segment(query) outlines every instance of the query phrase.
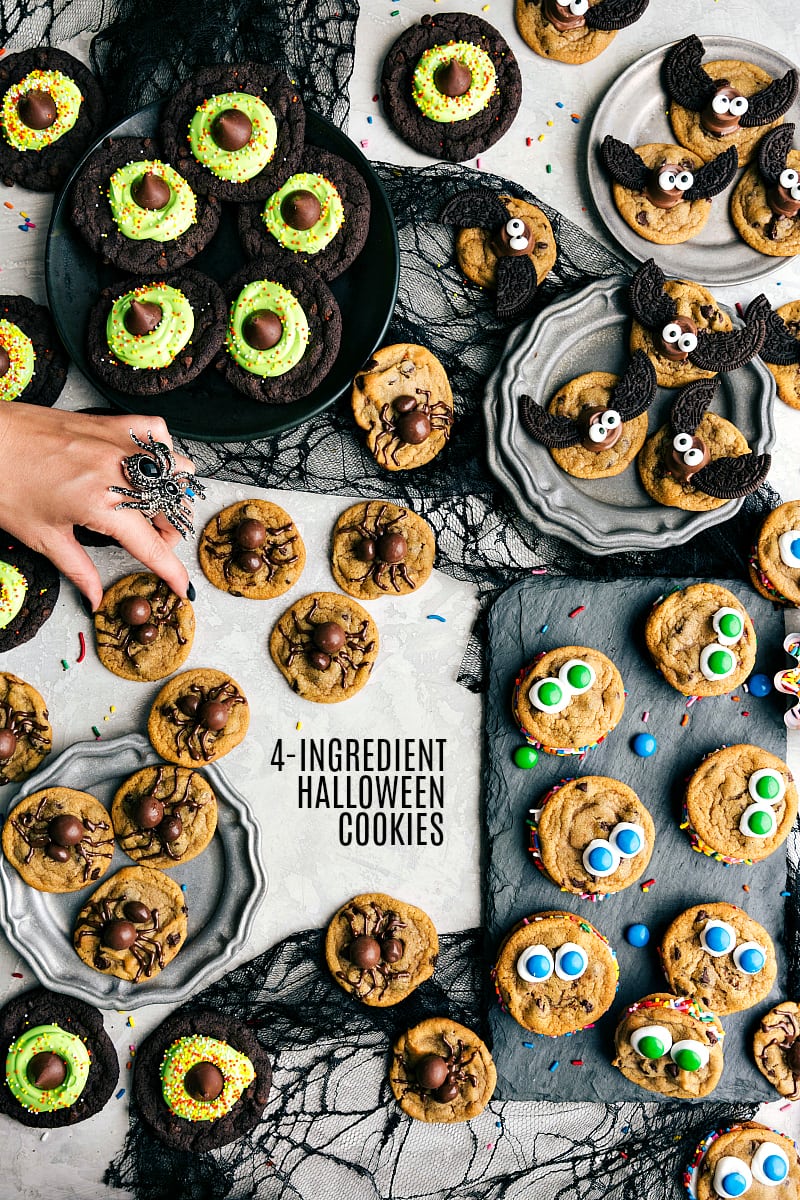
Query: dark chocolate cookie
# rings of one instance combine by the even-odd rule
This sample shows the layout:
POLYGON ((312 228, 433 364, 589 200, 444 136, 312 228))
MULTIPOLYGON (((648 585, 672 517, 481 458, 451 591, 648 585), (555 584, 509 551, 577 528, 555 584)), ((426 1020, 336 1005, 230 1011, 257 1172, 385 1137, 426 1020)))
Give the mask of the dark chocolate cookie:
MULTIPOLYGON (((140 395, 155 395, 178 388, 194 379, 215 356, 224 338, 226 316, 225 299, 217 283, 209 277, 189 267, 170 275, 166 281, 146 282, 140 278, 129 278, 103 291, 89 316, 87 338, 88 355, 94 371, 105 382, 120 391, 140 395), (134 291, 148 287, 176 289, 184 295, 192 309, 194 326, 191 336, 167 366, 135 367, 120 361, 108 347, 107 322, 115 301, 134 291)), ((143 342, 150 334, 144 334, 130 341, 143 342)))
MULTIPOLYGON (((0 530, 0 585, 8 567, 12 568, 15 579, 17 571, 23 577, 27 586, 21 608, 0 630, 0 653, 13 649, 34 637, 46 620, 51 616, 59 594, 60 583, 58 571, 47 558, 32 550, 5 531, 0 530)), ((0 586, 0 625, 2 625, 7 588, 0 586)))
MULTIPOLYGON (((5 364, 6 357, 13 357, 13 349, 6 345, 2 322, 8 322, 16 326, 31 341, 35 358, 33 374, 29 381, 18 395, 11 395, 11 399, 44 406, 52 406, 60 394, 66 381, 69 359, 60 341, 53 321, 48 309, 24 296, 14 295, 0 295, 0 350, 5 350, 0 368, 5 364)), ((5 399, 2 386, 7 370, 0 379, 0 399, 5 399)))
MULTIPOLYGON (((229 304, 233 307, 248 284, 263 281, 288 291, 302 310, 308 327, 305 349, 296 364, 280 374, 262 377, 243 368, 233 357, 230 350, 237 322, 232 310, 229 320, 224 367, 226 378, 236 389, 258 401, 275 404, 289 403, 311 392, 330 371, 338 353, 341 334, 341 314, 335 298, 326 284, 316 272, 299 262, 288 261, 284 255, 270 252, 261 255, 235 274, 224 287, 229 304)), ((278 335, 280 343, 287 342, 291 313, 284 309, 281 319, 284 331, 278 335)), ((253 300, 252 312, 263 312, 271 301, 253 300)))
POLYGON ((240 206, 238 219, 239 233, 246 254, 251 258, 272 250, 286 256, 288 261, 298 261, 311 267, 327 280, 333 279, 347 269, 364 247, 369 228, 370 198, 366 184, 356 168, 338 156, 315 146, 306 145, 296 170, 281 190, 285 193, 279 204, 270 196, 265 204, 240 206), (299 178, 296 187, 291 182, 301 175, 322 176, 329 187, 322 187, 322 206, 299 178), (292 211, 292 201, 300 210, 296 215, 292 211), (338 195, 329 196, 330 184, 338 195), (338 210, 339 222, 335 221, 334 206, 338 210), (327 240, 334 227, 337 231, 327 240), (294 199, 303 192, 299 202, 294 199))
MULTIPOLYGON (((7 93, 34 71, 58 72, 74 82, 82 96, 77 118, 74 124, 50 144, 41 149, 19 150, 12 145, 4 133, 0 131, 0 177, 9 187, 15 183, 35 191, 52 192, 59 189, 74 166, 88 148, 99 136, 105 123, 105 99, 98 83, 87 67, 71 55, 61 50, 42 47, 17 54, 4 56, 0 62, 0 106, 4 103, 7 93)), ((50 120, 45 109, 29 119, 38 122, 50 120)))
MULTIPOLYGON (((400 137, 418 151, 436 158, 459 162, 479 154, 495 143, 507 131, 518 111, 522 95, 521 75, 516 58, 505 40, 495 28, 481 18, 465 13, 437 13, 424 16, 420 22, 405 31, 390 48, 383 65, 381 79, 381 97, 386 115, 400 137), (447 47, 449 43, 470 43, 488 56, 494 69, 497 84, 485 105, 467 118, 443 122, 425 115, 413 98, 413 80, 421 56, 435 46, 447 47)), ((434 87, 434 96, 443 94, 464 99, 465 94, 458 90, 465 84, 457 79, 442 81, 442 88, 434 87)), ((477 82, 473 77, 466 90, 471 91, 477 82)))
POLYGON ((76 998, 39 988, 23 993, 9 1001, 0 1012, 0 1062, 6 1063, 9 1047, 28 1030, 40 1026, 57 1025, 63 1032, 81 1039, 89 1053, 90 1063, 85 1084, 76 1101, 70 1105, 43 1112, 32 1111, 18 1100, 8 1085, 8 1070, 0 1087, 0 1112, 25 1125, 44 1129, 74 1125, 94 1115, 102 1109, 109 1099, 119 1078, 119 1064, 114 1047, 104 1028, 102 1014, 92 1006, 76 998))
MULTIPOLYGON (((164 110, 160 130, 166 155, 197 192, 214 194, 221 199, 241 203, 263 200, 281 185, 296 168, 302 152, 305 130, 305 111, 299 92, 287 76, 261 63, 248 62, 237 64, 219 64, 199 70, 181 86, 164 110), (191 150, 187 129, 196 112, 209 98, 226 93, 246 93, 264 101, 276 121, 276 139, 274 151, 265 166, 253 177, 239 182, 220 177, 196 158, 191 150)), ((246 154, 249 143, 236 150, 246 154)))
MULTIPOLYGON (((128 164, 138 162, 157 162, 173 171, 158 140, 151 138, 106 138, 84 165, 73 186, 70 204, 70 218, 92 250, 106 263, 133 274, 154 274, 173 271, 185 265, 210 242, 217 229, 220 216, 220 203, 215 196, 194 195, 195 219, 184 232, 168 240, 127 237, 114 219, 109 194, 109 179, 128 164)), ((158 194, 151 197, 138 193, 147 203, 141 207, 130 200, 127 206, 128 222, 135 227, 136 209, 143 216, 161 211, 170 204, 175 192, 172 188, 165 196, 158 194)), ((186 192, 191 192, 189 184, 181 178, 180 182, 186 192)), ((158 176, 158 169, 151 174, 158 176)))
POLYGON ((194 1011, 183 1009, 170 1016, 148 1036, 137 1051, 133 1084, 133 1097, 143 1119, 158 1139, 175 1148, 197 1153, 223 1146, 247 1133, 259 1123, 269 1095, 272 1073, 269 1058, 252 1031, 241 1022, 215 1011, 202 1009, 194 1011), (217 1039, 249 1059, 255 1071, 255 1076, 226 1115, 213 1120, 191 1120, 176 1114, 166 1103, 162 1090, 161 1067, 165 1054, 176 1040, 194 1035, 217 1039))

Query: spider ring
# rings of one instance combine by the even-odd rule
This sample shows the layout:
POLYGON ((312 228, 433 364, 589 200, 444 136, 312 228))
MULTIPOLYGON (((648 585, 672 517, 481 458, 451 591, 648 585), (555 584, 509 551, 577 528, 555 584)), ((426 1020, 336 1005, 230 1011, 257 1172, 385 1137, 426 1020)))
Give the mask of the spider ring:
POLYGON ((205 497, 205 489, 194 473, 177 470, 173 453, 165 443, 155 441, 151 432, 147 434, 148 441, 141 441, 131 429, 130 436, 141 452, 124 457, 121 461, 121 469, 130 487, 110 486, 109 491, 129 498, 116 504, 115 509, 134 509, 140 511, 152 523, 155 516, 161 512, 184 538, 194 533, 191 508, 184 497, 205 497))

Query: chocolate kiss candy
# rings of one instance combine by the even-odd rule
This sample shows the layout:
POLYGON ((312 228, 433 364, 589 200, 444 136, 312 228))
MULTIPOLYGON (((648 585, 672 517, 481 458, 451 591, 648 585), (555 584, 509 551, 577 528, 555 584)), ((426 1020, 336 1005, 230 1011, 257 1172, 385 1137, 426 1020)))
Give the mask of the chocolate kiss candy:
POLYGON ((787 1060, 793 1075, 800 1075, 800 1039, 796 1039, 792 1044, 787 1054, 787 1060))
POLYGON ((69 861, 70 855, 69 849, 59 845, 54 842, 49 842, 45 848, 45 853, 52 861, 64 864, 69 861))
POLYGON ((793 199, 789 191, 779 184, 767 188, 766 197, 769 206, 774 215, 795 218, 800 212, 800 201, 793 199))
POLYGON ((543 0, 542 9, 543 16, 558 32, 562 32, 581 27, 585 25, 585 15, 572 13, 566 5, 557 4, 557 0, 543 0))
POLYGON ((133 922, 144 923, 150 920, 152 915, 150 909, 143 903, 139 901, 129 901, 124 904, 123 909, 124 914, 127 919, 133 922))
POLYGON ((375 560, 377 549, 377 541, 373 538, 363 538, 358 544, 356 548, 357 557, 363 562, 369 563, 375 560))
POLYGON ((190 693, 180 698, 178 702, 177 706, 184 715, 194 717, 197 713, 200 706, 200 697, 194 693, 190 693))
POLYGON ((171 196, 171 189, 166 180, 150 171, 148 171, 136 180, 131 187, 131 194, 138 207, 149 210, 161 210, 169 203, 171 196))
POLYGON ((431 1054, 424 1057, 416 1064, 415 1073, 419 1084, 425 1089, 435 1089, 444 1084, 448 1077, 448 1068, 445 1059, 438 1055, 431 1054))
POLYGON ((84 826, 79 818, 71 814, 62 814, 53 818, 48 825, 48 833, 51 840, 59 846, 66 847, 77 845, 85 835, 86 831, 84 826))
POLYGON ((51 95, 44 91, 37 89, 31 89, 22 95, 18 102, 17 109, 20 119, 26 127, 36 130, 46 129, 52 126, 56 120, 58 113, 56 105, 51 95))
POLYGON ((6 349, 2 346, 0 346, 0 377, 6 376, 10 368, 10 358, 6 349))
POLYGON ((134 627, 146 625, 152 613, 151 605, 145 597, 134 596, 124 599, 119 607, 119 617, 127 624, 134 627))
POLYGON ((236 109, 226 109, 219 114, 213 122, 211 128, 211 135, 218 148, 228 152, 235 152, 246 146, 252 136, 252 124, 246 113, 236 109))
POLYGON ((131 921, 117 918, 107 922, 103 925, 101 933, 101 941, 104 946, 116 950, 124 950, 133 945, 137 937, 137 931, 135 926, 131 921))
POLYGON ((11 729, 0 729, 0 762, 7 762, 13 755, 17 746, 17 737, 11 729))
POLYGON ((354 938, 348 948, 348 954, 351 962, 360 969, 369 969, 374 967, 381 961, 381 947, 379 943, 374 937, 367 935, 361 935, 354 938))
POLYGON ((439 67, 434 74, 434 83, 438 91, 445 96, 453 98, 460 97, 468 92, 472 83, 472 74, 469 68, 459 60, 454 58, 439 67))
POLYGON ((330 655, 335 654, 345 646, 346 640, 346 635, 342 626, 335 622, 330 621, 315 625, 312 634, 312 641, 318 649, 330 655))
POLYGON ((43 1051, 34 1055, 29 1061, 26 1071, 28 1081, 39 1090, 48 1091, 58 1087, 64 1082, 67 1074, 66 1064, 58 1055, 49 1051, 43 1051))
POLYGON ((160 323, 163 315, 161 307, 155 303, 147 301, 141 302, 134 298, 125 314, 124 323, 127 332, 134 336, 143 336, 153 331, 160 323))
POLYGON ((152 829, 159 825, 164 816, 164 807, 162 802, 154 796, 146 795, 139 798, 133 807, 131 815, 136 826, 141 829, 152 829))
POLYGON ((170 843, 177 841, 181 835, 183 828, 181 817, 174 815, 163 820, 158 827, 158 835, 163 842, 170 843))
POLYGON ((304 231, 309 229, 315 225, 319 219, 321 212, 321 205, 315 194, 308 190, 300 189, 288 194, 281 203, 281 215, 285 223, 295 230, 304 231))
POLYGON ((376 548, 379 560, 388 564, 395 564, 403 561, 407 551, 407 541, 403 535, 395 532, 382 535, 378 540, 376 548))
POLYGON ((229 715, 229 707, 222 702, 214 700, 210 700, 203 703, 197 711, 197 717, 200 723, 206 728, 216 732, 224 727, 229 715))
POLYGON ((739 114, 732 112, 728 108, 723 112, 716 112, 713 107, 713 102, 719 97, 725 97, 729 102, 742 96, 741 92, 722 81, 707 105, 700 113, 700 123, 703 129, 715 136, 722 137, 740 129, 739 114))
POLYGON ((459 1096, 460 1088, 454 1079, 449 1079, 435 1091, 435 1098, 438 1102, 445 1103, 451 1102, 459 1096))
POLYGON ((194 1100, 211 1102, 218 1098, 224 1089, 224 1076, 216 1065, 207 1061, 202 1061, 195 1064, 189 1069, 184 1077, 184 1088, 194 1100))
POLYGON ((253 348, 259 350, 268 350, 274 346, 280 341, 283 334, 283 325, 276 313, 266 309, 262 309, 253 312, 245 320, 242 327, 242 331, 245 341, 253 348))
POLYGON ((310 664, 316 669, 321 670, 327 670, 331 663, 331 659, 329 655, 321 651, 312 651, 308 656, 310 664))
POLYGON ((400 960, 404 951, 403 943, 398 939, 384 939, 381 943, 382 956, 385 962, 392 964, 400 960))
POLYGON ((236 557, 236 563, 242 570, 248 573, 254 573, 258 571, 263 562, 261 556, 255 551, 242 551, 236 557))
POLYGON ((260 547, 266 540, 266 527, 259 519, 248 518, 241 521, 237 527, 235 534, 235 540, 240 547, 251 550, 260 547))
POLYGON ((400 440, 407 444, 417 445, 423 443, 430 435, 432 429, 430 419, 424 412, 417 410, 412 412, 404 413, 396 423, 397 434, 400 440))

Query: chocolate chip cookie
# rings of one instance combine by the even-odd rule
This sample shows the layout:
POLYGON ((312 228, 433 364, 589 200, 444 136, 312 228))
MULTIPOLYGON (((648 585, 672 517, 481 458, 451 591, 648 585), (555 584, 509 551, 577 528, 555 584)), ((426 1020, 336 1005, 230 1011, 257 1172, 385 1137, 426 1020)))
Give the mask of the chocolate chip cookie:
POLYGON ((558 755, 580 754, 603 741, 621 719, 626 702, 623 681, 615 665, 602 652, 583 646, 566 646, 543 653, 529 666, 524 668, 516 680, 512 703, 513 716, 527 741, 548 753, 558 755))
POLYGON ((212 788, 199 772, 180 767, 163 766, 143 768, 127 779, 117 791, 112 804, 111 815, 114 831, 122 849, 133 859, 153 867, 167 869, 186 863, 201 853, 210 843, 217 826, 217 800, 212 788))
POLYGON ((272 659, 294 691, 303 698, 317 703, 336 703, 350 698, 367 683, 377 657, 379 644, 378 630, 369 614, 353 600, 334 593, 318 592, 302 598, 283 614, 272 631, 269 647, 272 659))
MULTIPOLYGON (((557 254, 557 247, 551 224, 542 210, 527 201, 502 192, 498 198, 504 206, 510 219, 516 218, 522 221, 527 229, 524 235, 528 242, 527 256, 532 264, 535 272, 537 285, 541 283, 555 265, 557 254)), ((459 266, 466 278, 483 288, 495 288, 497 284, 497 270, 499 259, 494 239, 490 231, 483 227, 476 226, 459 229, 456 238, 456 254, 459 266)))
MULTIPOLYGON (((740 126, 732 132, 716 135, 705 128, 700 113, 672 101, 669 110, 669 119, 678 142, 706 162, 716 157, 731 146, 736 147, 740 167, 749 163, 760 140, 768 130, 782 124, 784 118, 780 117, 769 123, 747 127, 740 126)), ((767 72, 754 64, 737 60, 717 60, 702 63, 702 70, 713 80, 726 81, 727 85, 747 98, 766 88, 773 80, 767 72)))
POLYGON ((94 617, 97 652, 101 662, 112 673, 126 679, 149 682, 164 678, 171 674, 183 664, 190 653, 195 631, 194 611, 189 600, 177 596, 164 581, 149 572, 125 576, 106 591, 94 617))
POLYGON ((674 591, 656 601, 646 620, 645 640, 654 663, 666 682, 682 694, 703 697, 725 695, 741 685, 753 670, 756 654, 756 634, 751 620, 738 598, 726 588, 714 583, 700 583, 674 591))
POLYGON ((221 757, 233 750, 242 740, 247 732, 250 716, 248 703, 238 684, 227 673, 211 668, 200 668, 184 672, 168 681, 157 695, 148 717, 148 735, 155 750, 165 759, 180 766, 194 767, 221 757))
MULTIPOLYGON (((732 195, 730 210, 733 223, 743 240, 754 249, 763 254, 775 257, 790 257, 800 253, 800 220, 796 217, 777 215, 768 201, 768 186, 757 167, 753 165, 744 172, 732 195)), ((800 168, 800 150, 790 150, 786 157, 787 168, 797 173, 800 168)))
POLYGON ((696 999, 659 992, 646 996, 626 1009, 615 1033, 615 1056, 612 1063, 630 1081, 649 1091, 659 1093, 671 1099, 697 1099, 710 1094, 719 1082, 724 1064, 723 1053, 724 1029, 717 1016, 696 999))
POLYGON ((109 813, 92 794, 65 787, 53 787, 27 795, 11 809, 2 830, 2 849, 7 859, 28 885, 42 892, 61 893, 77 891, 100 878, 109 868, 114 853, 114 840, 109 813))
MULTIPOLYGON (((660 207, 650 200, 645 191, 634 190, 614 180, 612 187, 613 199, 619 213, 627 225, 642 238, 654 244, 673 245, 685 242, 698 235, 705 226, 711 213, 712 199, 702 198, 682 200, 669 208, 660 207)), ((661 143, 648 143, 634 148, 634 152, 649 170, 653 171, 662 166, 672 166, 691 173, 702 167, 703 158, 675 144, 661 143)))
POLYGON ((800 607, 800 502, 790 501, 779 506, 768 513, 760 529, 749 563, 750 578, 756 590, 768 599, 787 606, 800 607))
MULTIPOLYGON (((775 378, 779 398, 793 408, 800 409, 800 346, 799 344, 796 361, 784 364, 774 364, 767 361, 764 363, 775 378)), ((775 310, 782 319, 787 331, 800 342, 800 300, 795 300, 781 306, 775 310)))
POLYGON ((260 600, 270 599, 286 592, 298 581, 305 565, 306 555, 303 541, 290 515, 278 505, 261 499, 254 498, 239 501, 227 507, 208 522, 200 537, 198 555, 203 573, 215 587, 236 596, 260 600))
MULTIPOLYGON (((697 329, 713 332, 729 332, 734 328, 731 319, 718 305, 710 291, 698 283, 686 280, 666 280, 664 290, 675 303, 678 319, 689 319, 697 329)), ((630 347, 632 353, 639 349, 645 352, 656 370, 657 382, 660 387, 672 388, 680 387, 697 379, 713 377, 714 372, 697 367, 687 358, 680 360, 670 359, 657 344, 652 331, 634 319, 631 330, 630 347)))
POLYGON ((333 532, 331 555, 331 570, 334 578, 343 591, 360 600, 376 599, 386 595, 403 595, 411 593, 427 581, 432 571, 436 549, 434 532, 426 521, 408 508, 402 508, 387 501, 371 501, 354 505, 340 515, 333 532))
POLYGON ((584 441, 565 448, 552 448, 550 452, 557 465, 568 474, 579 479, 597 479, 613 477, 622 473, 633 461, 643 446, 647 434, 648 420, 646 412, 629 420, 619 421, 606 431, 601 413, 614 411, 613 392, 621 377, 610 372, 593 371, 572 379, 559 389, 548 405, 548 413, 571 419, 585 429, 584 441), (600 420, 600 427, 605 435, 605 445, 595 444, 592 440, 591 418, 596 412, 600 420))
POLYGON ((36 769, 52 748, 52 734, 47 707, 39 692, 28 683, 11 673, 0 673, 0 785, 25 779, 36 769))
MULTIPOLYGON (((664 425, 648 438, 637 459, 637 466, 641 483, 647 492, 657 503, 690 511, 706 512, 724 506, 730 499, 709 495, 690 480, 679 479, 674 471, 673 452, 674 435, 670 426, 664 425)), ((732 423, 712 412, 705 412, 694 434, 707 448, 710 463, 718 459, 733 458, 750 453, 750 448, 744 436, 732 423)))
POLYGON ((800 1196, 800 1161, 796 1144, 788 1135, 753 1121, 744 1122, 714 1130, 702 1140, 684 1173, 684 1182, 689 1200, 716 1200, 720 1197, 737 1197, 746 1193, 749 1200, 798 1200, 800 1196))
POLYGON ((66 383, 69 359, 61 344, 55 325, 48 309, 24 296, 7 294, 0 296, 0 401, 18 401, 52 407, 66 383))
POLYGON ((382 893, 367 893, 355 897, 339 909, 328 926, 325 945, 326 962, 336 982, 349 994, 371 1006, 386 1007, 399 1003, 433 974, 439 949, 437 933, 431 919, 420 909, 382 893))
POLYGON ((753 1038, 753 1049, 756 1066, 776 1089, 780 1095, 792 1100, 800 1098, 800 1005, 790 1000, 784 1000, 762 1017, 753 1038))
POLYGON ((766 998, 775 982, 777 966, 773 944, 766 930, 743 910, 729 903, 712 903, 694 906, 674 919, 664 935, 661 945, 662 964, 670 986, 676 993, 696 997, 700 1002, 720 1015, 749 1008, 766 998))
POLYGON ((431 1017, 403 1033, 394 1044, 389 1079, 391 1088, 403 1111, 414 1119, 426 1122, 455 1123, 468 1120, 482 1112, 492 1096, 497 1082, 496 1070, 489 1049, 472 1030, 445 1017, 431 1017))
MULTIPOLYGON (((515 13, 517 29, 528 46, 541 56, 558 62, 577 65, 593 60, 609 46, 616 36, 616 29, 601 29, 588 27, 584 15, 574 15, 566 4, 559 5, 555 0, 516 0, 515 13)), ((603 7, 605 0, 590 0, 591 7, 603 7)))

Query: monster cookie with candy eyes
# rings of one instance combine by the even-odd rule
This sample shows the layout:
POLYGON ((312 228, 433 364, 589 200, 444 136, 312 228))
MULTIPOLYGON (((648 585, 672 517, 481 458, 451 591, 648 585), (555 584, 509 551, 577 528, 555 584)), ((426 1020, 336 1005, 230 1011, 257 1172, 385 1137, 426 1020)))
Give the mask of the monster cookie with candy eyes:
POLYGON ((239 501, 227 507, 210 520, 201 534, 198 555, 203 573, 215 587, 232 595, 259 600, 272 598, 283 594, 297 582, 303 570, 306 557, 304 543, 291 517, 279 506, 264 500, 254 498, 239 501))
POLYGON ((201 668, 184 672, 168 681, 157 695, 150 712, 147 731, 154 749, 165 759, 178 765, 192 767, 215 760, 230 752, 243 740, 249 725, 249 705, 237 683, 226 673, 210 668, 201 668))
POLYGON ((725 152, 712 162, 704 165, 701 158, 679 147, 664 143, 650 143, 634 148, 608 134, 600 145, 600 160, 613 182, 612 191, 615 204, 622 218, 639 236, 652 243, 667 245, 683 243, 697 235, 705 225, 711 212, 711 200, 731 183, 738 166, 735 148, 725 152))
MULTIPOLYGON (((43 698, 36 689, 15 675, 8 673, 0 673, 0 785, 25 779, 36 769, 52 748, 52 732, 47 708, 43 698)), ((0 586, 2 586, 2 564, 0 564, 0 586)))
POLYGON ((54 323, 47 308, 19 295, 1 295, 0 300, 0 402, 16 400, 50 407, 55 403, 65 384, 69 360, 61 345, 54 323))
POLYGON ((761 137, 770 126, 779 124, 795 99, 798 89, 798 72, 791 68, 781 79, 773 80, 768 73, 753 64, 736 60, 720 60, 700 65, 705 51, 700 39, 693 34, 672 46, 664 60, 664 84, 671 102, 669 115, 674 133, 680 143, 706 161, 712 160, 730 148, 736 148, 740 165, 746 165, 761 137))
POLYGON ((717 1016, 696 999, 663 993, 654 993, 627 1007, 615 1032, 615 1056, 612 1063, 630 1081, 649 1091, 659 1093, 671 1099, 694 1099, 706 1096, 717 1086, 723 1069, 723 1044, 725 1032, 717 1016))
POLYGON ((787 606, 800 607, 800 502, 790 501, 779 506, 768 513, 761 526, 749 562, 749 568, 751 581, 756 590, 770 600, 787 606))
POLYGON ((765 296, 761 294, 752 301, 748 308, 747 313, 764 320, 766 328, 765 339, 760 349, 759 354, 776 381, 778 397, 785 403, 794 408, 800 409, 800 300, 792 301, 773 311, 765 296))
POLYGON ((88 793, 65 787, 53 787, 29 794, 11 809, 2 830, 2 849, 7 859, 28 885, 42 892, 63 893, 78 891, 99 878, 109 869, 114 851, 114 836, 108 812, 96 798, 88 793))
POLYGON ((773 944, 766 930, 741 909, 729 903, 712 903, 693 906, 673 920, 661 941, 661 959, 670 986, 676 993, 694 997, 720 1015, 749 1008, 766 998, 775 982, 777 966, 773 944))
POLYGON ((370 1006, 386 1007, 399 1003, 433 974, 439 951, 438 937, 432 921, 421 909, 380 893, 369 893, 354 897, 338 910, 328 926, 325 943, 326 962, 336 982, 349 994, 370 1006))
POLYGON ((502 319, 513 319, 523 314, 529 307, 539 285, 556 263, 557 248, 550 222, 540 209, 526 201, 507 194, 498 195, 488 189, 473 189, 457 193, 446 205, 439 218, 443 223, 457 226, 456 249, 458 263, 466 278, 480 286, 496 290, 496 314, 502 319))
POLYGON ((431 1017, 403 1033, 394 1045, 389 1082, 395 1096, 404 1112, 414 1119, 426 1122, 454 1123, 468 1120, 482 1112, 492 1096, 496 1085, 496 1070, 490 1052, 481 1039, 470 1029, 444 1017, 431 1017))
POLYGON ((642 351, 636 351, 623 377, 598 371, 582 375, 566 383, 554 396, 547 412, 526 394, 519 397, 521 421, 530 435, 549 448, 557 465, 569 474, 582 479, 606 478, 620 474, 633 460, 643 445, 647 432, 647 410, 656 397, 656 378, 653 366, 642 351))
POLYGON ((555 785, 531 811, 529 850, 535 864, 561 889, 594 900, 622 890, 636 881, 646 869, 653 850, 655 831, 650 814, 630 787, 615 779, 599 776, 586 776, 555 785))
POLYGON ((740 235, 751 247, 766 255, 787 257, 800 254, 800 151, 792 148, 794 124, 787 124, 771 131, 763 137, 758 147, 755 163, 742 176, 731 198, 731 217, 740 235))
POLYGON ((736 596, 724 587, 714 583, 699 583, 683 589, 677 589, 658 599, 650 611, 645 626, 645 640, 654 663, 665 682, 684 695, 704 697, 725 695, 741 685, 754 668, 756 655, 756 634, 751 620, 736 596))
POLYGON ((308 700, 321 703, 336 703, 350 698, 367 683, 377 657, 379 641, 377 628, 368 613, 352 599, 328 592, 317 592, 298 601, 280 617, 271 634, 269 648, 273 661, 296 693, 308 700))
POLYGON ((531 665, 523 669, 516 681, 512 703, 513 715, 527 742, 548 753, 558 755, 580 754, 601 742, 622 718, 625 702, 624 684, 616 666, 602 652, 583 646, 568 646, 551 650, 538 656, 531 665))
POLYGON ((619 972, 616 956, 606 939, 593 925, 572 913, 554 910, 534 914, 517 924, 506 936, 499 949, 493 975, 500 1004, 519 1024, 535 1033, 553 1037, 575 1032, 596 1021, 611 1006, 617 989, 619 972))
POLYGON ((341 514, 334 529, 332 541, 331 568, 335 580, 342 590, 360 600, 376 599, 385 595, 404 595, 413 592, 428 579, 433 568, 436 546, 434 533, 426 521, 411 510, 383 501, 372 501, 355 505, 341 514))
POLYGON ((438 159, 461 162, 483 152, 507 131, 518 111, 522 94, 522 81, 516 58, 504 38, 495 28, 477 16, 460 12, 434 13, 404 31, 387 52, 381 75, 381 97, 386 116, 400 137, 418 151, 438 159))
POLYGON ((747 1121, 720 1129, 714 1130, 701 1141, 684 1173, 683 1180, 689 1200, 738 1200, 741 1196, 749 1200, 800 1200, 800 1160, 795 1142, 785 1134, 752 1121, 747 1121))
POLYGON ((157 868, 166 869, 186 863, 202 852, 210 843, 216 830, 218 810, 216 796, 204 777, 198 771, 163 765, 141 769, 124 782, 114 796, 111 813, 114 832, 122 849, 134 860, 157 868))
POLYGON ((128 575, 114 584, 105 593, 95 614, 94 621, 98 656, 105 667, 122 678, 150 682, 169 676, 182 665, 191 651, 195 628, 194 612, 189 600, 176 595, 163 580, 150 573, 128 575))
POLYGON ((516 25, 523 39, 539 55, 562 63, 581 64, 592 60, 610 45, 618 30, 632 24, 642 16, 650 0, 516 0, 516 25))
POLYGON ((800 1099, 800 1005, 790 1000, 784 1000, 762 1017, 753 1038, 753 1050, 756 1066, 781 1095, 791 1100, 800 1099))

